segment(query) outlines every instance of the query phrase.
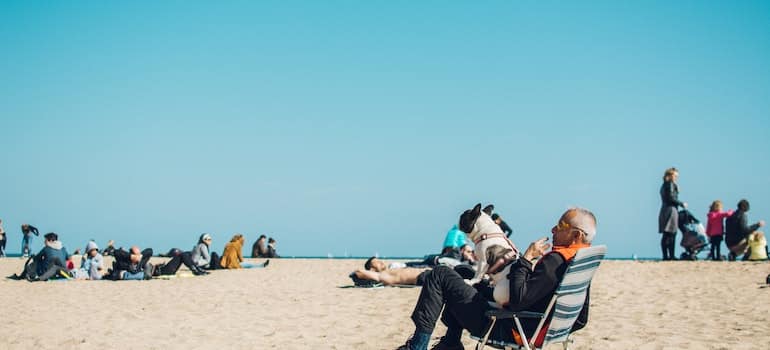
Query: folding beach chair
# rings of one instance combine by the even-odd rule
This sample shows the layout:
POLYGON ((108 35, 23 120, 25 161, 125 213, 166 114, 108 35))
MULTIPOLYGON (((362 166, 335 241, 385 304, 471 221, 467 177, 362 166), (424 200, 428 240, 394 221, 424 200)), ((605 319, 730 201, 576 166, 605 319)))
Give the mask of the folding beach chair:
POLYGON ((484 337, 478 340, 476 350, 482 350, 486 344, 500 348, 523 349, 530 350, 534 348, 541 349, 550 343, 562 343, 566 350, 572 341, 569 337, 572 328, 583 307, 591 280, 606 252, 606 246, 594 246, 580 249, 567 269, 559 286, 544 313, 530 312, 526 311, 514 312, 502 309, 485 312, 492 322, 484 337), (512 319, 513 319, 517 330, 522 339, 522 345, 489 339, 489 335, 498 319, 512 319), (539 318, 540 320, 532 338, 528 340, 522 329, 520 318, 539 318), (543 343, 540 347, 535 346, 536 339, 545 323, 547 316, 553 311, 543 343))

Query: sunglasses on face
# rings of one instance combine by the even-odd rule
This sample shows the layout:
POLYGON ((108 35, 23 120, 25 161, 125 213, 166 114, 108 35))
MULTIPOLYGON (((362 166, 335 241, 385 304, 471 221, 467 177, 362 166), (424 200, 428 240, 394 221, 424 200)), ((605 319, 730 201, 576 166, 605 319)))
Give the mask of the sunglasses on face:
POLYGON ((586 234, 585 230, 582 229, 574 225, 572 225, 568 223, 563 220, 560 220, 558 224, 553 227, 551 231, 555 234, 556 232, 569 231, 574 231, 572 230, 578 231, 584 234, 586 234))

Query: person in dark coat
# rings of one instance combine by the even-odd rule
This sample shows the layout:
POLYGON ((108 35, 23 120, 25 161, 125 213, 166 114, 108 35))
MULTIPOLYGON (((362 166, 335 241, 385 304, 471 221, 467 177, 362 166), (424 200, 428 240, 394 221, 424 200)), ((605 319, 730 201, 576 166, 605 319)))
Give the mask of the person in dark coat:
MULTIPOLYGON (((730 252, 727 260, 734 261, 738 254, 746 254, 748 243, 748 236, 760 227, 764 226, 764 221, 762 220, 752 225, 748 225, 747 213, 750 208, 749 202, 745 199, 741 199, 737 205, 738 209, 734 214, 726 219, 725 236, 725 243, 730 252)), ((748 258, 746 255, 744 259, 748 258)))
POLYGON ((686 203, 680 201, 678 198, 679 191, 677 183, 679 173, 677 169, 673 167, 666 170, 663 177, 663 183, 660 189, 660 195, 662 203, 659 215, 659 233, 662 234, 661 241, 662 260, 676 260, 675 253, 675 239, 678 227, 678 207, 687 208, 686 203))
POLYGON ((509 225, 502 219, 499 214, 495 213, 491 215, 492 220, 501 228, 508 238, 512 235, 513 231, 509 225))

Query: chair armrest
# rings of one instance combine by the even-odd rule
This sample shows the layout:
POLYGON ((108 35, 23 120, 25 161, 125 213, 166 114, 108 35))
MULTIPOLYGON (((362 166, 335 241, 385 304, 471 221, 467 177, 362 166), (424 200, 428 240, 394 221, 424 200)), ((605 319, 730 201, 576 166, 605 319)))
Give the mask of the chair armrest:
POLYGON ((495 317, 498 319, 509 319, 517 317, 520 318, 543 318, 545 314, 536 312, 524 311, 515 312, 506 310, 490 310, 484 313, 488 317, 495 317))

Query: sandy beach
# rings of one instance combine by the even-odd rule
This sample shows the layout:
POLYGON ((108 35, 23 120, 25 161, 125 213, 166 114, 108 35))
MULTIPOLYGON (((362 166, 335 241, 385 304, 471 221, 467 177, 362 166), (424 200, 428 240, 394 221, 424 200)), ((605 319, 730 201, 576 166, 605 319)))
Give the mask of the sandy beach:
MULTIPOLYGON (((0 288, 0 303, 3 307, 1 349, 108 349, 121 344, 139 349, 394 349, 405 341, 414 329, 409 316, 420 292, 420 288, 385 288, 377 289, 339 288, 352 284, 346 274, 363 264, 363 260, 333 260, 273 259, 267 269, 215 271, 209 276, 185 278, 189 271, 180 270, 180 277, 164 280, 114 282, 110 281, 27 282, 3 279, 0 288)), ((764 278, 770 271, 769 263, 604 261, 593 282, 589 326, 575 335, 574 349, 767 349, 770 345, 770 289, 764 286, 764 278)), ((21 269, 24 260, 17 258, 0 259, 0 274, 7 276, 21 269)), ((432 336, 439 337, 445 331, 440 323, 432 336)), ((473 341, 464 336, 466 349, 472 348, 473 341)))

